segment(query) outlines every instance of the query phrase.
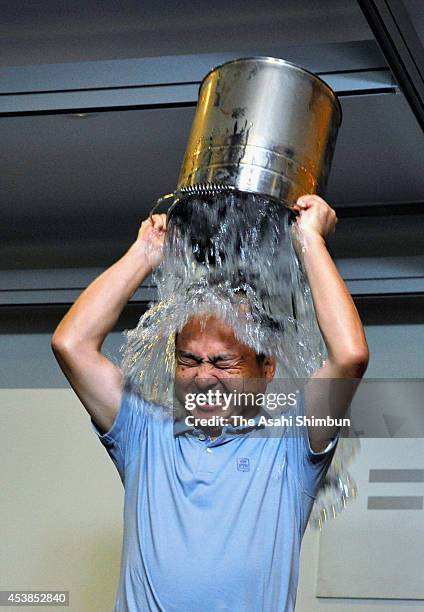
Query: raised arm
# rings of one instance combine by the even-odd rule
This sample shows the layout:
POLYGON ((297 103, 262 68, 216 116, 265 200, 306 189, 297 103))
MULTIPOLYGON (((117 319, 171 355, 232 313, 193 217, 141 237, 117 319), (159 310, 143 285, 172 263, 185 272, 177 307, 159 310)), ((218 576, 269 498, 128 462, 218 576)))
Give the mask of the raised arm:
MULTIPOLYGON (((360 380, 367 369, 369 355, 368 348, 362 324, 353 300, 326 247, 326 237, 334 232, 337 219, 335 211, 321 198, 313 194, 300 197, 294 209, 298 214, 293 230, 294 242, 298 255, 301 259, 310 286, 318 323, 328 352, 328 358, 322 367, 317 370, 305 386, 305 416, 342 418, 346 413, 360 380)), ((329 439, 336 434, 338 427, 307 427, 312 450, 318 452, 324 449, 329 439)))
POLYGON ((110 429, 120 406, 122 394, 122 383, 120 370, 101 353, 101 347, 108 333, 112 330, 124 307, 143 281, 161 261, 166 230, 166 215, 160 214, 143 221, 139 230, 137 239, 120 259, 98 277, 84 290, 59 324, 55 331, 51 341, 52 350, 63 372, 77 395, 97 426, 104 432, 110 429))

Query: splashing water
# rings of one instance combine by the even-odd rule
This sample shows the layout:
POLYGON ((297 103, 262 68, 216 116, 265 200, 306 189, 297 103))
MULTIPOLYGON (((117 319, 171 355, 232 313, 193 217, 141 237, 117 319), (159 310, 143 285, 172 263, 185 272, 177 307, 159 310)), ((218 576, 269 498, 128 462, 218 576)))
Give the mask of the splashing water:
POLYGON ((310 290, 292 243, 289 209, 256 195, 247 194, 222 193, 217 195, 191 197, 179 203, 170 216, 162 264, 153 272, 160 300, 144 314, 136 328, 127 332, 127 343, 123 348, 122 371, 127 384, 139 390, 144 398, 172 411, 172 383, 174 371, 174 338, 192 316, 213 314, 232 327, 237 337, 260 353, 275 356, 281 369, 281 377, 305 378, 322 365, 326 350, 316 319, 310 290))
MULTIPOLYGON (((141 318, 136 328, 125 332, 126 342, 121 348, 122 356, 121 369, 125 386, 142 395, 150 404, 150 409, 179 417, 174 404, 175 337, 193 316, 213 315, 232 327, 237 338, 259 353, 276 357, 277 363, 276 379, 307 378, 322 365, 327 356, 326 349, 316 318, 311 292, 292 240, 292 214, 288 208, 258 195, 236 192, 186 196, 175 205, 169 218, 163 261, 153 274, 159 298, 141 318)), ((337 466, 334 461, 321 488, 326 497, 327 505, 318 497, 316 508, 311 517, 311 524, 318 527, 330 515, 334 515, 346 501, 346 487, 353 483, 344 466, 348 458, 345 454, 337 466)), ((338 447, 335 456, 341 457, 338 447)))

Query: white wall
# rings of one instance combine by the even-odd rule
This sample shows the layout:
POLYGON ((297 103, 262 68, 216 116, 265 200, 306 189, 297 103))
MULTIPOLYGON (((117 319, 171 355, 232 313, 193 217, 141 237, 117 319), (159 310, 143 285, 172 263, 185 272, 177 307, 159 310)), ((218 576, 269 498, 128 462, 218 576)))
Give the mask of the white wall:
MULTIPOLYGON (((0 505, 0 523, 2 527, 2 543, 0 547, 0 590, 14 589, 31 590, 70 590, 70 611, 75 612, 93 612, 111 610, 118 579, 122 532, 122 512, 123 488, 118 475, 106 452, 90 430, 88 416, 71 389, 1 389, 0 394, 1 415, 0 440, 0 486, 2 501, 0 505)), ((36 609, 52 609, 44 606, 36 609)))
MULTIPOLYGON (((424 325, 376 325, 366 327, 366 334, 371 357, 366 377, 387 378, 424 378, 423 348, 424 344, 424 325)), ((389 612, 405 612, 424 609, 424 601, 376 599, 345 599, 315 598, 317 579, 320 533, 308 527, 303 540, 302 547, 300 576, 296 612, 389 612)), ((324 525, 323 530, 330 529, 339 535, 337 553, 345 546, 344 571, 349 574, 350 558, 352 552, 349 542, 343 538, 344 530, 339 522, 343 520, 343 528, 348 521, 349 515, 353 516, 355 510, 348 505, 341 516, 335 519, 334 524, 324 525)), ((354 463, 350 471, 358 486, 358 498, 350 504, 363 504, 366 487, 363 479, 354 463)), ((390 467, 405 468, 403 457, 399 455, 392 458, 394 462, 390 467)), ((373 539, 367 543, 371 550, 375 548, 377 542, 373 539)), ((362 441, 362 447, 373 445, 373 440, 362 441)), ((350 572, 352 581, 358 580, 352 571, 350 572)), ((397 554, 401 555, 406 551, 399 547, 397 554)), ((387 538, 392 539, 392 532, 387 530, 387 538)), ((416 460, 424 468, 422 457, 416 460)), ((337 542, 337 536, 331 539, 337 542)), ((397 529, 401 529, 400 523, 397 529)))

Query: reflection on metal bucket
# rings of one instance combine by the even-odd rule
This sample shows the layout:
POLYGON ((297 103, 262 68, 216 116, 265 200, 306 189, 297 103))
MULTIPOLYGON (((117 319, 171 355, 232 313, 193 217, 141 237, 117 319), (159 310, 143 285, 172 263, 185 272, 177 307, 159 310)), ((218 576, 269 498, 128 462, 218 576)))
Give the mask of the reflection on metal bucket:
POLYGON ((308 193, 324 193, 341 118, 341 107, 333 91, 320 79, 311 73, 284 60, 271 58, 247 58, 230 61, 212 70, 204 79, 200 87, 198 104, 176 190, 219 185, 265 196, 289 206, 301 195, 308 193))

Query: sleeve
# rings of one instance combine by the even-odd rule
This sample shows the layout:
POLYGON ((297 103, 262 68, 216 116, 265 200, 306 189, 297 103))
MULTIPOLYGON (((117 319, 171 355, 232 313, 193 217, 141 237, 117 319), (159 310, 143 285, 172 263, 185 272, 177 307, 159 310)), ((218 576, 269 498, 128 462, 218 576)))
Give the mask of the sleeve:
POLYGON ((340 431, 332 438, 326 448, 319 452, 316 452, 311 449, 307 425, 302 421, 305 414, 304 400, 303 393, 300 393, 296 405, 293 409, 293 418, 292 425, 290 429, 288 443, 291 450, 290 455, 292 460, 292 464, 303 492, 311 497, 315 498, 320 485, 329 467, 335 452, 340 435, 340 431), (302 417, 297 420, 296 417, 302 417))
POLYGON ((118 471, 122 482, 124 483, 125 473, 125 469, 132 460, 139 453, 140 443, 146 434, 148 409, 145 400, 141 397, 124 389, 122 396, 121 404, 111 428, 106 432, 102 434, 91 417, 90 422, 91 428, 107 451, 118 471))

